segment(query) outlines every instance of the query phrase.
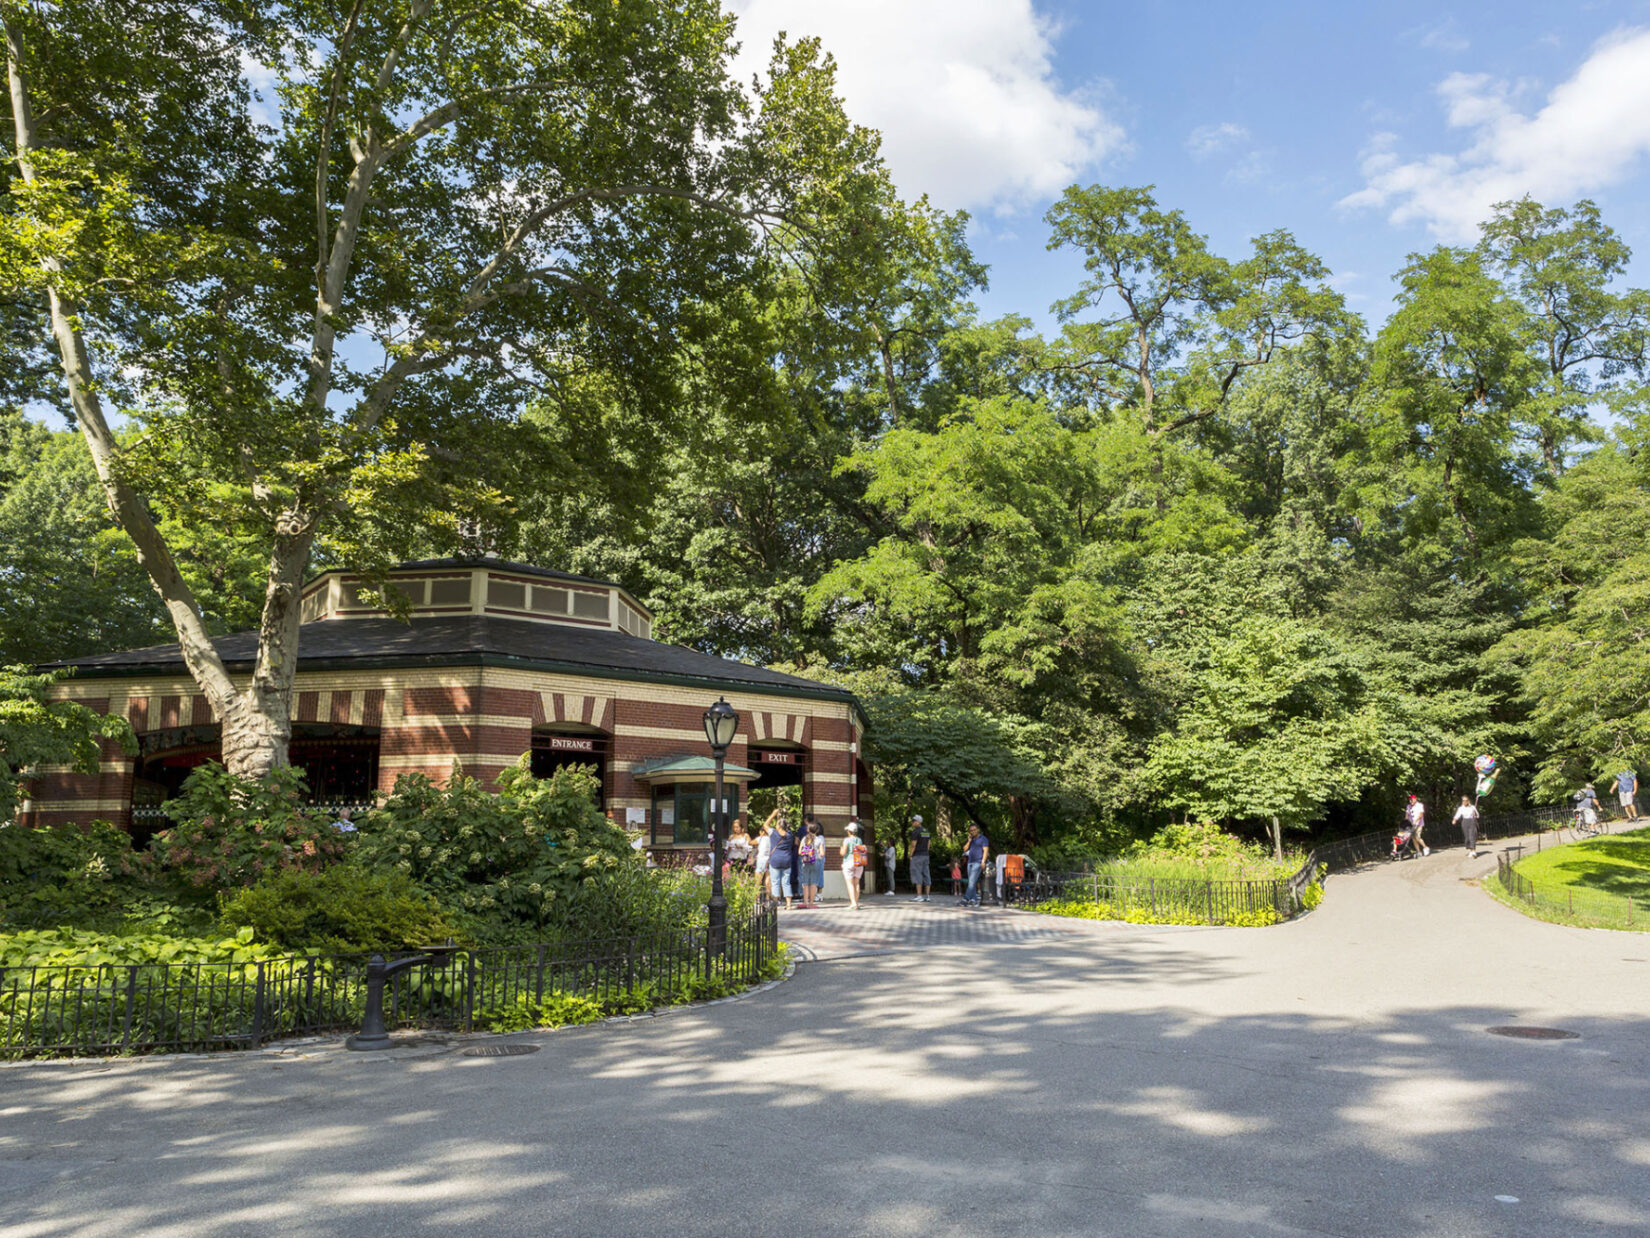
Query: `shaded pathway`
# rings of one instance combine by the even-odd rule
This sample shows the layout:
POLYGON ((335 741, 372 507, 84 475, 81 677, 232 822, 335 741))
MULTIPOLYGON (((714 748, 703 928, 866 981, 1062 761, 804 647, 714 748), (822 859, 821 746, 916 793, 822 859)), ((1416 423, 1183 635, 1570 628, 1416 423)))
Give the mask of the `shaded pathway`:
POLYGON ((841 934, 845 948, 762 997, 628 1026, 523 1036, 539 1053, 485 1062, 444 1054, 299 1054, 0 1068, 0 1234, 147 1236, 515 1234, 1214 1235, 1472 1236, 1641 1234, 1650 1229, 1650 938, 1542 925, 1497 904, 1473 885, 1495 862, 1448 852, 1335 878, 1317 913, 1273 929, 1179 929, 1075 923, 1041 940, 988 940, 989 922, 1017 916, 932 909, 973 921, 972 939, 863 951, 877 912, 841 934), (1485 1035, 1488 1025, 1550 1023, 1582 1034, 1568 1043, 1524 1043, 1485 1035))

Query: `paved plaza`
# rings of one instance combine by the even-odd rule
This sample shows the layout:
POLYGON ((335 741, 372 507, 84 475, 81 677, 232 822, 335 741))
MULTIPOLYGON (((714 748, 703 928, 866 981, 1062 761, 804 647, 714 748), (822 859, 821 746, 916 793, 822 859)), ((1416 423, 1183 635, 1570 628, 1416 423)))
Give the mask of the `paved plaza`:
POLYGON ((1650 1230, 1650 937, 1540 925, 1496 904, 1476 885, 1494 866, 1453 851, 1334 878, 1318 912, 1275 929, 1170 928, 1037 919, 1018 913, 869 897, 863 910, 791 912, 781 926, 806 957, 790 981, 749 998, 633 1023, 515 1036, 539 1052, 506 1059, 469 1059, 442 1041, 370 1056, 320 1044, 238 1056, 0 1067, 0 1235, 13 1238, 275 1235, 1079 1235, 1640 1235, 1650 1230), (1486 1034, 1501 1024, 1564 1028, 1579 1037, 1547 1043, 1486 1034))

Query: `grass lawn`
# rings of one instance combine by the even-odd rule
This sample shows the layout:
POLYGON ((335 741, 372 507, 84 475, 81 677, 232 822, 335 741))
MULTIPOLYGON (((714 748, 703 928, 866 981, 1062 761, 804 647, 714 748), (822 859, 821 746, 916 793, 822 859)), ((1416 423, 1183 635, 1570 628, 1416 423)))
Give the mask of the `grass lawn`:
POLYGON ((1520 860, 1514 871, 1534 887, 1534 901, 1502 892, 1499 882, 1488 882, 1497 896, 1512 906, 1543 919, 1586 926, 1650 930, 1650 828, 1586 840, 1546 850, 1520 860))

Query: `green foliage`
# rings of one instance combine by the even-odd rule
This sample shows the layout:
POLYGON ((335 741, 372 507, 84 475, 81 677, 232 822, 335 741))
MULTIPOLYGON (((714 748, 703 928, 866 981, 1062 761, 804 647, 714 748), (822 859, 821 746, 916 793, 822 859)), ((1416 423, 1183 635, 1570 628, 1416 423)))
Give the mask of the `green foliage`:
POLYGON ((128 935, 59 928, 46 930, 23 931, 0 935, 0 967, 22 966, 92 968, 110 965, 193 964, 243 964, 282 956, 285 952, 269 944, 257 942, 252 929, 242 929, 230 936, 217 938, 183 938, 167 935, 128 935))
MULTIPOLYGON (((553 990, 539 1000, 520 993, 508 1002, 477 1013, 478 1021, 490 1032, 504 1034, 594 1022, 607 1017, 638 1014, 674 1005, 713 1000, 740 992, 745 986, 730 979, 689 972, 674 987, 655 983, 638 984, 615 992, 607 991, 599 998, 553 990)), ((787 964, 787 946, 781 942, 776 953, 764 958, 757 984, 782 976, 787 964)))
POLYGON ((167 809, 174 826, 157 834, 150 845, 163 872, 197 891, 217 891, 252 885, 267 876, 290 868, 315 872, 343 856, 346 844, 332 827, 330 814, 304 807, 302 771, 281 766, 263 779, 243 779, 231 774, 217 763, 205 763, 192 771, 167 809))
POLYGON ((99 714, 73 701, 50 698, 50 689, 65 677, 60 674, 37 674, 24 667, 0 667, 0 825, 11 821, 22 793, 22 772, 37 765, 62 765, 77 773, 92 774, 98 772, 101 753, 100 740, 115 740, 127 753, 136 753, 136 742, 129 724, 122 718, 99 714))
POLYGON ((627 835, 596 808, 592 775, 583 767, 560 768, 548 779, 534 779, 523 762, 499 775, 497 794, 486 792, 478 781, 455 774, 444 787, 416 774, 402 777, 386 803, 360 823, 358 847, 362 864, 398 869, 456 910, 486 919, 531 926, 550 925, 583 884, 641 867, 627 835))
POLYGON ((19 825, 0 825, 0 926, 37 926, 87 923, 106 919, 130 899, 144 876, 143 858, 133 852, 127 834, 101 821, 87 826, 26 828, 19 825))
POLYGON ((1316 909, 1322 903, 1324 895, 1324 888, 1320 880, 1314 881, 1303 888, 1301 892, 1301 905, 1303 910, 1308 911, 1316 909))
POLYGON ((330 953, 384 952, 440 943, 450 938, 454 931, 438 904, 399 869, 373 870, 356 863, 337 863, 319 872, 290 867, 270 874, 257 883, 222 897, 219 922, 228 933, 250 927, 258 940, 289 949, 312 949, 330 953))
MULTIPOLYGON (((1137 924, 1204 925, 1209 921, 1198 909, 1196 900, 1177 901, 1165 895, 1157 907, 1137 901, 1121 903, 1070 899, 1046 900, 1035 905, 1033 909, 1041 913, 1074 918, 1115 921, 1137 924)), ((1220 923, 1227 926, 1244 927, 1264 927, 1282 922, 1275 908, 1261 907, 1252 910, 1228 912, 1220 923)))
POLYGON ((1629 424, 1623 442, 1603 448, 1569 471, 1543 503, 1553 532, 1547 538, 1522 541, 1515 549, 1515 561, 1540 606, 1534 623, 1508 633, 1491 653, 1490 664, 1511 674, 1529 710, 1529 729, 1539 755, 1533 785, 1543 798, 1556 798, 1587 779, 1606 779, 1624 766, 1643 767, 1650 753, 1643 739, 1650 724, 1650 684, 1637 617, 1650 600, 1650 479, 1640 442, 1650 421, 1642 415, 1629 424))

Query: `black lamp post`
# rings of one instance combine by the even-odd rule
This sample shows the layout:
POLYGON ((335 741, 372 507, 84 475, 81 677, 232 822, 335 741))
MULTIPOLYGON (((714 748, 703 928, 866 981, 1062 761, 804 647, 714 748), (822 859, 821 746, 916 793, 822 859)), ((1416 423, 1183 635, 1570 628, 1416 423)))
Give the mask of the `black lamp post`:
POLYGON ((714 799, 711 816, 713 843, 712 866, 712 890, 708 905, 708 926, 707 943, 713 954, 723 953, 726 940, 726 901, 723 884, 723 853, 726 818, 724 793, 724 765, 726 753, 738 730, 739 720, 736 711, 722 698, 703 715, 704 728, 713 756, 715 767, 714 799))

